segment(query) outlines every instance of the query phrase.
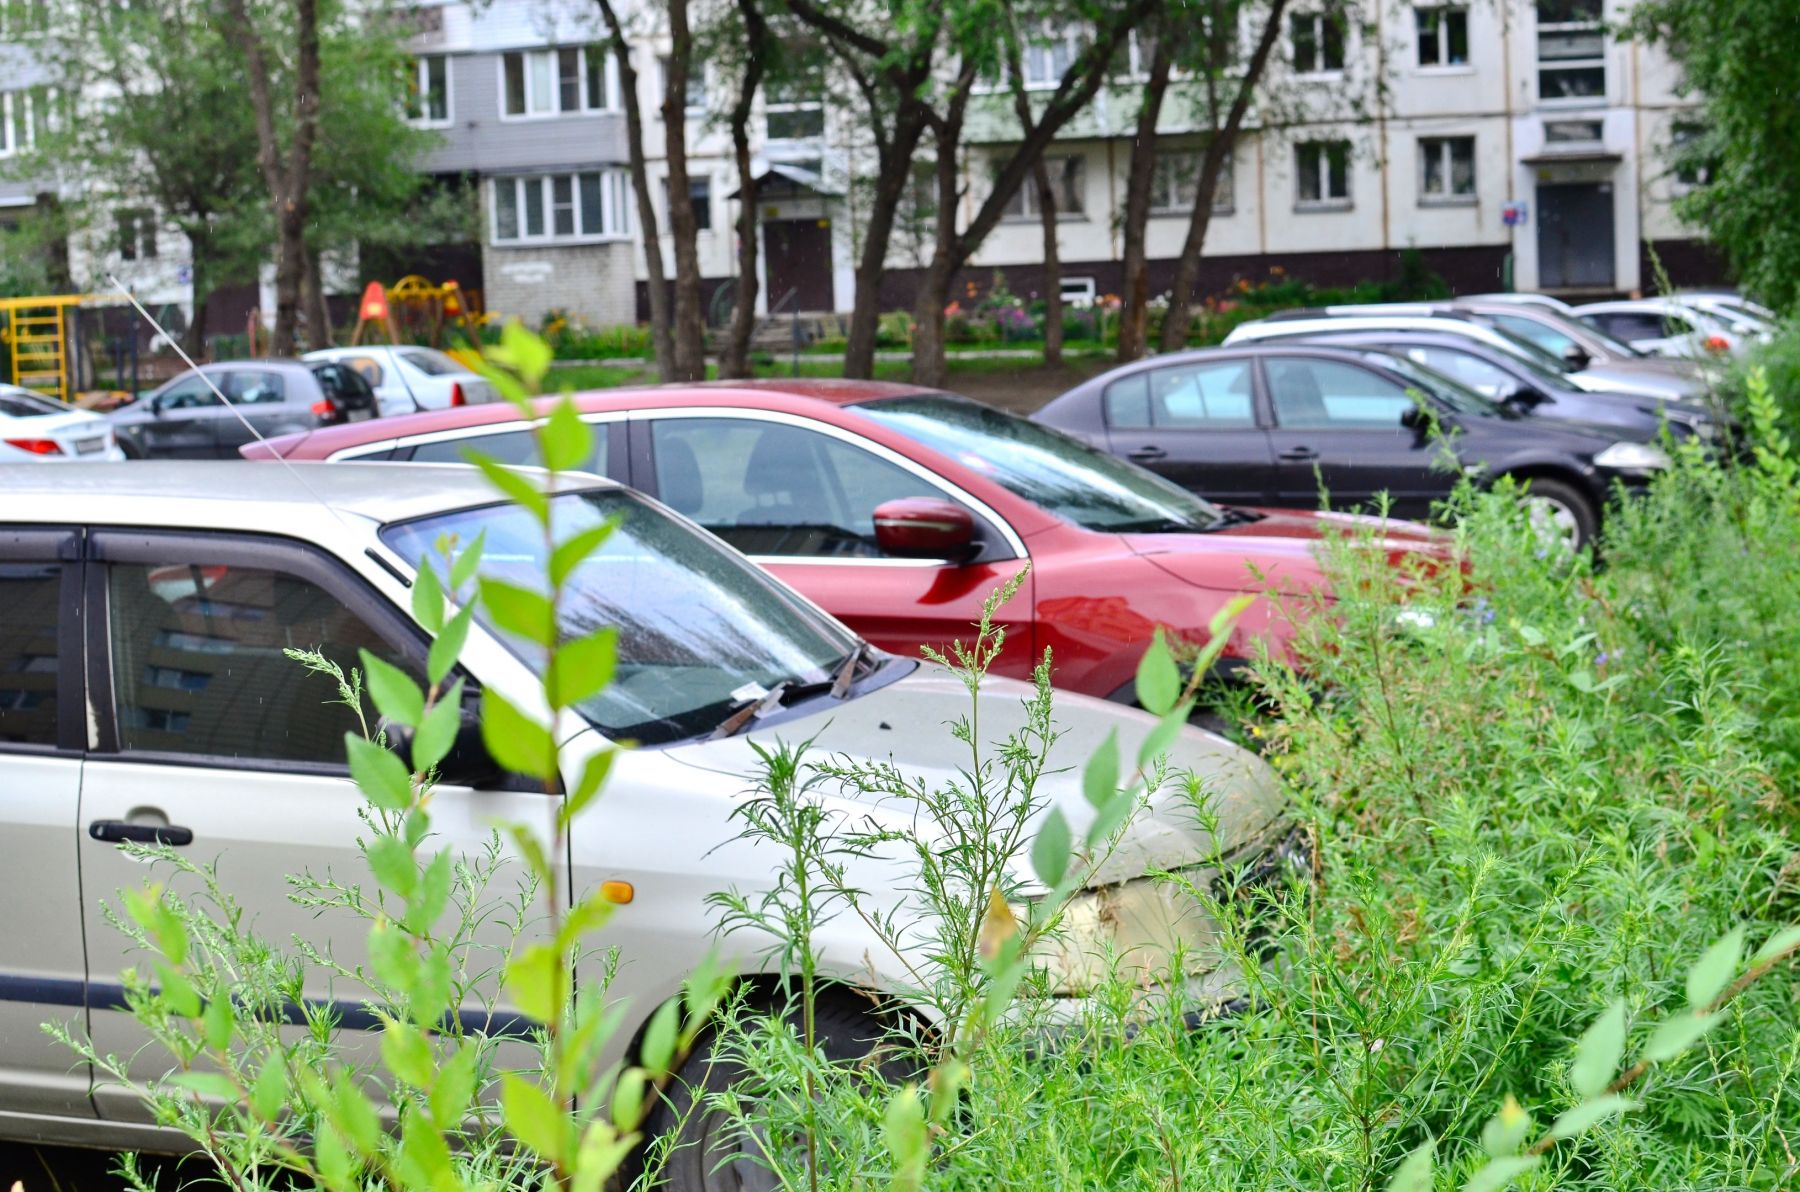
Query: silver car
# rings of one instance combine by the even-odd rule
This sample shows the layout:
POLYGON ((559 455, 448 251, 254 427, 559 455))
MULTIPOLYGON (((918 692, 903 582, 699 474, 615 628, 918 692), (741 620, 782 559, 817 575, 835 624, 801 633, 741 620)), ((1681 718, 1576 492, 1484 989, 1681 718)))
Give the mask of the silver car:
POLYGON ((365 379, 347 365, 332 362, 312 363, 280 359, 259 359, 208 364, 184 373, 108 415, 121 448, 130 459, 232 459, 255 437, 268 437, 375 417, 379 411, 376 396, 365 379))
MULTIPOLYGON (((149 462, 74 469, 0 468, 0 773, 0 862, 9 896, 0 924, 0 1137, 151 1148, 180 1145, 152 1127, 129 1091, 102 1083, 39 1029, 44 1021, 71 1021, 105 1053, 133 1055, 146 1039, 124 1006, 120 972, 135 961, 101 908, 154 872, 119 849, 119 841, 162 841, 211 862, 267 940, 301 936, 351 962, 363 955, 366 924, 295 905, 285 874, 366 872, 356 846, 362 797, 347 775, 342 735, 357 725, 328 682, 285 657, 285 647, 315 648, 348 665, 365 648, 405 668, 421 669, 429 640, 409 612, 409 586, 442 534, 485 535, 491 567, 528 573, 544 549, 537 525, 466 467, 149 462)), ((755 897, 777 865, 769 846, 741 838, 731 814, 756 768, 753 743, 814 736, 821 752, 887 761, 934 784, 953 781, 969 754, 944 725, 972 709, 960 678, 936 667, 867 649, 847 628, 691 523, 631 490, 592 478, 570 481, 551 499, 568 533, 615 518, 620 528, 568 582, 570 617, 619 627, 616 681, 577 708, 581 726, 561 746, 569 783, 610 740, 630 739, 603 796, 574 822, 562 888, 580 896, 604 882, 627 882, 635 893, 594 943, 617 945, 623 959, 610 994, 628 997, 633 1018, 616 1036, 622 1046, 717 942, 706 896, 733 887, 755 897), (711 737, 751 691, 775 692, 785 680, 794 686, 741 736, 711 737)), ((1206 865, 1215 845, 1175 785, 1154 793, 1076 916, 1094 950, 1152 946, 1123 936, 1160 906, 1154 937, 1208 951, 1210 919, 1170 901, 1145 873, 1206 865), (1128 916, 1103 913, 1117 899, 1137 908, 1128 916)), ((1285 830, 1277 784, 1260 760, 1212 735, 1185 728, 1169 759, 1214 794, 1219 849, 1237 857, 1262 858, 1285 830)), ((434 792, 433 822, 444 847, 475 852, 501 821, 529 823, 547 839, 561 799, 510 778, 472 750, 434 792)), ((1039 790, 1081 830, 1093 815, 1080 791, 1079 764, 1114 730, 1132 757, 1155 721, 1117 704, 1063 694, 1057 712, 1064 729, 1039 790)), ((902 988, 902 961, 848 913, 824 925, 819 941, 825 972, 858 984, 902 988)), ((461 660, 467 679, 527 708, 539 705, 532 651, 518 651, 477 621, 461 660)), ((983 733, 997 740, 1023 723, 1023 684, 990 679, 977 709, 983 733)), ((772 965, 765 937, 726 936, 726 959, 747 975, 772 965)), ((877 823, 911 824, 912 814, 841 791, 825 797, 877 823)), ((365 1021, 357 995, 313 972, 306 991, 365 1021)), ((1056 980, 1077 995, 1092 953, 1069 953, 1056 980)), ((1189 969, 1196 990, 1211 995, 1225 980, 1216 961, 1189 969)), ((851 874, 870 890, 893 890, 891 861, 851 874)), ((145 1078, 169 1067, 153 1047, 133 1062, 145 1078)))

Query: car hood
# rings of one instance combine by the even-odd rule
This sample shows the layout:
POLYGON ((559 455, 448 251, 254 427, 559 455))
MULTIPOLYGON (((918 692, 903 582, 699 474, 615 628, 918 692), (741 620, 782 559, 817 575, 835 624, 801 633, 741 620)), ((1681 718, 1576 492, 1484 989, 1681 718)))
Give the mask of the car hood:
POLYGON ((1595 392, 1614 392, 1638 394, 1666 399, 1697 399, 1705 395, 1706 385, 1698 377, 1635 362, 1608 362, 1594 364, 1569 376, 1580 388, 1595 392))
MULTIPOLYGON (((1201 587, 1217 587, 1213 569, 1197 565, 1225 552, 1241 558, 1261 575, 1271 590, 1305 591, 1318 587, 1324 576, 1313 549, 1328 536, 1376 531, 1368 540, 1369 549, 1380 549, 1397 565, 1407 558, 1448 559, 1450 538, 1442 532, 1414 522, 1347 513, 1261 508, 1236 510, 1249 516, 1220 530, 1195 534, 1167 533, 1121 535, 1128 548, 1163 571, 1201 587)), ((1233 572, 1230 591, 1243 590, 1244 571, 1233 572)))
MULTIPOLYGON (((1026 703, 1036 696, 1030 684, 991 676, 984 679, 974 704, 961 678, 944 667, 927 664, 900 680, 848 701, 824 701, 821 711, 725 740, 695 742, 664 751, 671 760, 746 784, 761 770, 756 747, 810 739, 809 758, 891 765, 909 780, 935 789, 964 780, 970 749, 952 734, 955 720, 969 716, 977 726, 984 754, 997 763, 1003 742, 1027 725, 1026 703)), ((1120 846, 1097 870, 1094 885, 1112 884, 1151 872, 1202 863, 1214 857, 1214 836, 1198 822, 1195 801, 1178 775, 1192 772, 1216 822, 1217 851, 1228 856, 1268 844, 1282 825, 1285 801, 1272 770, 1259 758, 1219 737, 1190 726, 1179 732, 1168 754, 1168 780, 1149 796, 1147 807, 1132 821, 1120 846)), ((1046 805, 1060 808, 1079 838, 1095 816, 1081 791, 1082 767, 1109 735, 1117 733, 1121 757, 1128 766, 1157 720, 1125 705, 1057 691, 1053 717, 1059 732, 1036 790, 1046 805)), ((838 797, 865 804, 872 819, 916 828, 917 805, 902 797, 847 788, 831 792, 838 797)))

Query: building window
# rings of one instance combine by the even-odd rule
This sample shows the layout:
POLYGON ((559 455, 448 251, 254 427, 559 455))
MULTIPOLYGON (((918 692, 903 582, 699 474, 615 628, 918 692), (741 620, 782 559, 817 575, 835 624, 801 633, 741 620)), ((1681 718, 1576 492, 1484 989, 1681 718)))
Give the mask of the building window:
POLYGON ((1349 186, 1349 170, 1350 144, 1346 141, 1302 142, 1295 146, 1296 185, 1296 207, 1301 208, 1345 208, 1351 205, 1349 186))
MULTIPOLYGON (((685 112, 690 118, 707 112, 708 96, 705 63, 690 62, 689 71, 685 87, 685 112)), ((672 59, 668 56, 662 56, 658 59, 660 68, 663 96, 667 98, 672 70, 672 59)))
POLYGON ((46 101, 49 94, 43 90, 0 91, 0 157, 10 156, 35 146, 36 133, 44 129, 50 103, 46 101))
POLYGON ((1671 126, 1670 151, 1675 181, 1683 189, 1707 185, 1711 182, 1718 164, 1717 155, 1710 150, 1707 139, 1707 127, 1690 121, 1677 121, 1671 126))
POLYGON ((1292 15, 1290 23, 1294 69, 1301 74, 1322 74, 1342 71, 1344 64, 1344 41, 1343 26, 1339 17, 1328 12, 1292 15))
POLYGON ((1414 9, 1417 40, 1417 64, 1422 67, 1466 66, 1469 61, 1468 38, 1468 9, 1458 7, 1420 7, 1414 9))
POLYGON ((503 81, 503 115, 512 119, 587 112, 616 110, 619 104, 616 64, 601 46, 584 46, 525 52, 510 52, 502 55, 503 81))
POLYGON ((1022 64, 1025 86, 1048 88, 1057 86, 1081 54, 1083 47, 1082 35, 1077 27, 1065 26, 1053 21, 1047 21, 1039 28, 1037 37, 1023 47, 1022 64))
POLYGON ((629 234, 628 175, 623 169, 525 177, 499 177, 492 179, 492 240, 496 245, 552 241, 574 241, 618 238, 629 234))
POLYGON ((0 40, 6 40, 44 30, 47 26, 47 0, 0 0, 0 40))
MULTIPOLYGON (((1154 214, 1184 214, 1192 210, 1200 179, 1203 155, 1200 150, 1159 152, 1152 177, 1150 210, 1154 214)), ((1214 214, 1228 214, 1234 209, 1233 198, 1234 193, 1232 160, 1228 155, 1222 162, 1213 197, 1212 210, 1214 214)))
MULTIPOLYGON (((711 178, 699 177, 689 177, 689 199, 697 231, 709 231, 712 225, 711 178)), ((665 211, 672 213, 672 204, 670 200, 668 179, 664 178, 663 187, 665 211)))
POLYGON ((1420 191, 1423 200, 1438 202, 1454 202, 1473 199, 1475 191, 1474 137, 1447 137, 1443 138, 1423 138, 1419 139, 1421 172, 1420 191))
POLYGON ((408 110, 409 119, 422 125, 443 125, 449 122, 448 58, 443 55, 424 55, 415 59, 412 64, 408 110))
POLYGON ((770 140, 796 140, 822 137, 824 130, 824 106, 822 92, 809 80, 790 80, 771 85, 766 95, 765 106, 766 135, 770 140))
POLYGON ((1602 20, 1602 0, 1537 0, 1538 33, 1537 38, 1539 93, 1540 101, 1573 101, 1597 99, 1605 95, 1605 44, 1602 20))
MULTIPOLYGON (((1048 171, 1057 207, 1057 218, 1076 218, 1085 215, 1085 158, 1079 155, 1057 156, 1046 155, 1042 160, 1048 171)), ((1036 219, 1041 215, 1034 172, 1028 173, 1024 181, 1006 205, 1003 218, 1014 219, 1036 219)))
POLYGON ((157 255, 156 228, 153 212, 142 209, 121 209, 116 212, 116 246, 122 260, 129 261, 154 259, 157 255))

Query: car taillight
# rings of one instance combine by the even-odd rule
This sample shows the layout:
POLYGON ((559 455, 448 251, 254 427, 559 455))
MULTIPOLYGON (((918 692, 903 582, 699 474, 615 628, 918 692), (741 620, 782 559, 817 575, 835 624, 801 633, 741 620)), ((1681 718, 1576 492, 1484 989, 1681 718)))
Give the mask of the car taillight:
POLYGON ((464 392, 460 382, 451 382, 449 406, 460 407, 467 404, 464 392))
POLYGON ((310 408, 312 413, 320 417, 329 417, 335 413, 335 407, 327 398, 313 402, 310 408))
POLYGON ((63 453, 60 444, 52 439, 42 439, 20 438, 18 439, 5 439, 6 445, 37 455, 58 455, 63 453))
POLYGON ((1709 337, 1704 341, 1704 347, 1709 351, 1716 353, 1723 353, 1730 350, 1730 342, 1717 334, 1709 337))

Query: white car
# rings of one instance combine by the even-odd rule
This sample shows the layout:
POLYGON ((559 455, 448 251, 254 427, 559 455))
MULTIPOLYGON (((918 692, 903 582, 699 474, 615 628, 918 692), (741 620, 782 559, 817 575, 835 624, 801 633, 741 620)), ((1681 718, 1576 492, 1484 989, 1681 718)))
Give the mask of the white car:
POLYGON ((1471 317, 1421 306, 1403 305, 1386 312, 1366 313, 1358 306, 1320 308, 1316 311, 1296 312, 1239 324, 1225 337, 1224 345, 1274 339, 1368 331, 1415 331, 1460 335, 1531 363, 1535 367, 1561 373, 1567 368, 1563 361, 1526 340, 1471 317))
POLYGON ((490 402, 498 398, 490 383, 448 354, 433 348, 405 345, 371 345, 358 347, 332 348, 305 353, 303 359, 310 362, 334 362, 346 365, 364 377, 376 393, 381 417, 490 402))
POLYGON ((1503 302, 1544 307, 1566 315, 1574 309, 1569 303, 1549 295, 1529 292, 1514 292, 1510 291, 1464 295, 1458 295, 1455 301, 1503 302))
POLYGON ((57 463, 80 461, 124 460, 110 420, 90 411, 78 409, 20 386, 0 385, 0 463, 38 462, 57 463))
POLYGON ((1780 322, 1780 315, 1768 307, 1731 290, 1681 290, 1672 295, 1676 300, 1703 310, 1717 310, 1737 316, 1748 316, 1771 326, 1780 322))
POLYGON ((1736 325, 1720 314, 1710 313, 1676 298, 1650 298, 1585 304, 1574 309, 1575 316, 1642 351, 1656 355, 1702 360, 1738 353, 1767 333, 1757 328, 1736 325))
MULTIPOLYGON (((162 841, 210 864, 264 939, 283 945, 295 934, 351 965, 365 957, 366 922, 291 902, 286 874, 366 874, 357 846, 364 800, 347 775, 343 736, 359 723, 328 682, 283 655, 297 643, 351 665, 362 647, 419 673, 429 641, 410 611, 409 588, 446 533, 466 543, 485 533, 484 567, 519 582, 542 572, 544 546, 538 524, 468 467, 153 461, 96 467, 48 480, 39 468, 0 469, 0 656, 31 662, 0 675, 0 864, 10 895, 0 922, 0 1138, 167 1150, 180 1140, 155 1130, 132 1092, 103 1081, 40 1030, 41 1022, 77 1020, 100 1052, 132 1057, 147 1041, 123 999, 120 972, 138 961, 102 909, 162 873, 122 852, 116 841, 162 841)), ((746 930, 719 937, 707 896, 734 888, 755 901, 781 863, 777 848, 744 836, 733 814, 758 770, 756 745, 813 738, 814 755, 885 762, 937 789, 970 762, 950 722, 978 716, 983 741, 999 742, 1024 724, 1027 685, 990 678, 975 710, 960 678, 936 666, 870 649, 842 624, 698 527, 631 489, 590 477, 567 479, 551 500, 565 535, 613 521, 618 529, 567 581, 566 630, 618 626, 616 680, 574 708, 560 752, 569 788, 597 752, 626 739, 604 794, 572 822, 560 888, 579 898, 606 882, 627 884, 632 897, 588 944, 620 949, 608 998, 630 1008, 601 1071, 712 950, 749 981, 765 980, 780 962, 768 938, 746 930), (731 736, 723 723, 754 702, 762 713, 731 736)), ((1274 774, 1256 757, 1198 729, 1184 728, 1171 748, 1170 769, 1196 774, 1218 820, 1209 835, 1179 780, 1153 793, 1074 910, 1077 929, 1042 961, 1066 998, 1080 998, 1101 950, 1151 968, 1180 941, 1195 995, 1215 998, 1236 988, 1209 918, 1148 874, 1185 868, 1204 889, 1216 854, 1257 862, 1255 881, 1281 882, 1299 856, 1274 774)), ((498 822, 524 822, 548 839, 562 798, 500 771, 467 728, 433 795, 433 839, 458 852, 480 851, 498 822)), ((1082 832, 1094 816, 1081 791, 1081 763, 1115 730, 1125 757, 1134 756, 1156 721, 1120 704, 1059 693, 1057 738, 1037 790, 1082 832)), ((903 992, 904 962, 852 913, 820 925, 823 973, 859 988, 903 992)), ((540 708, 540 651, 511 642, 477 619, 459 664, 470 684, 540 708)), ((870 827, 915 828, 916 807, 826 785, 817 796, 870 827)), ((374 1046, 360 994, 309 968, 304 992, 339 1009, 347 1048, 374 1046)), ((870 854, 846 863, 881 916, 907 907, 897 858, 870 854)), ((150 1047, 130 1063, 146 1079, 168 1071, 170 1059, 150 1047)), ((511 893, 516 869, 501 875, 494 897, 511 893)))

